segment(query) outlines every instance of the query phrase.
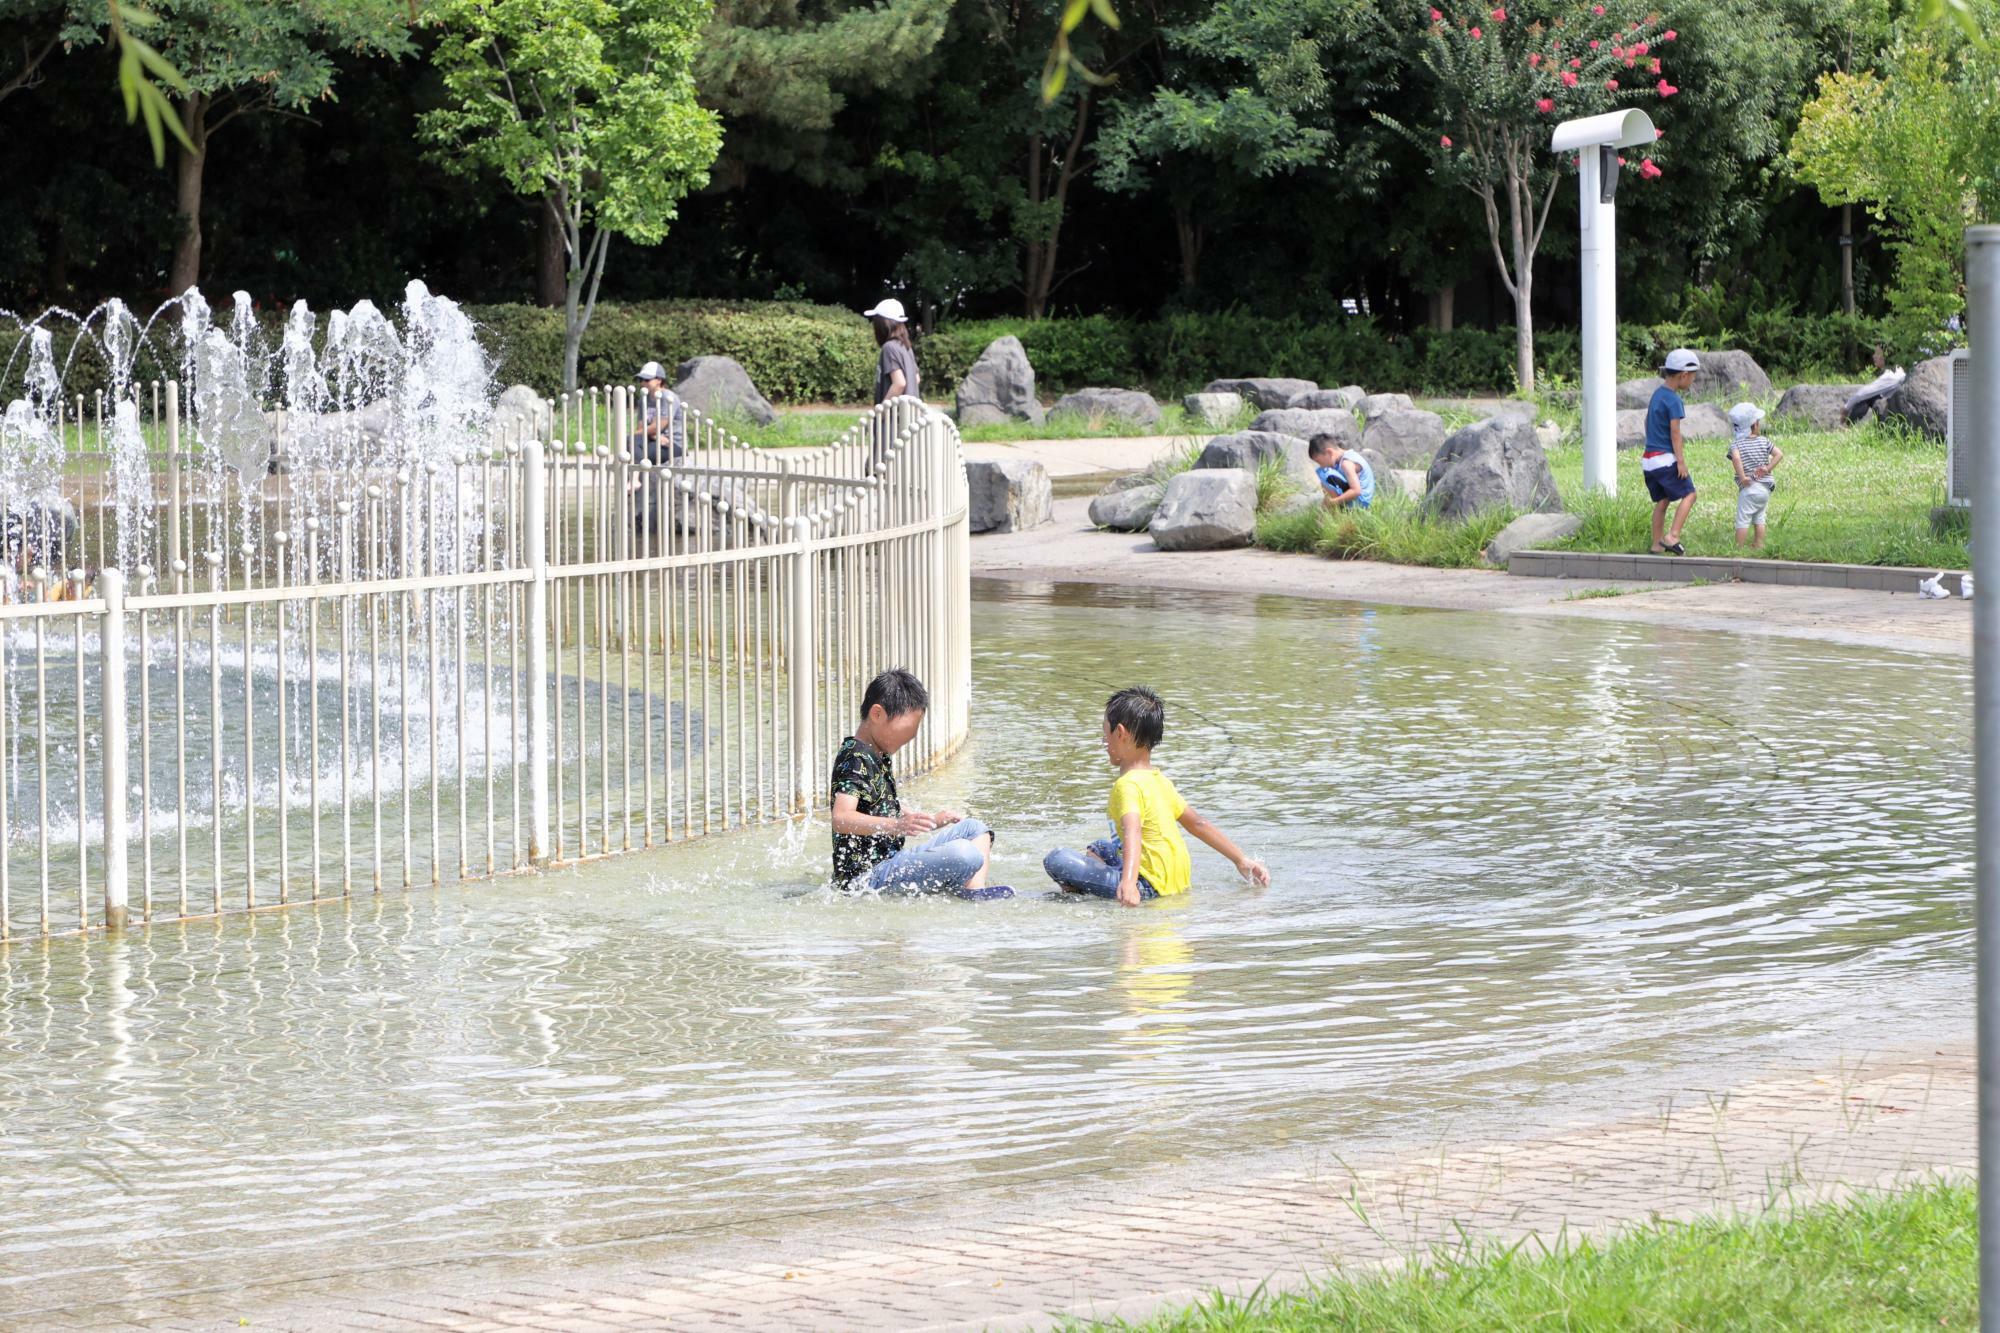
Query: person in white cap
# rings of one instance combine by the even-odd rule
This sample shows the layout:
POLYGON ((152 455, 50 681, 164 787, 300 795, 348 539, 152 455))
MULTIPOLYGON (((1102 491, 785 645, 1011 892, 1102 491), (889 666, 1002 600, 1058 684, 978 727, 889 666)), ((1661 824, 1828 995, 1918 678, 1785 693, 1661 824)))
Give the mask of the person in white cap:
POLYGON ((685 454, 686 418, 685 404, 667 387, 666 371, 659 361, 647 361, 634 376, 640 388, 640 422, 631 442, 634 457, 653 462, 676 462, 685 454), (666 436, 664 447, 661 437, 666 436))
POLYGON ((1685 405, 1681 395, 1691 387, 1700 364, 1695 352, 1683 348, 1669 351, 1661 368, 1662 382, 1653 392, 1646 414, 1642 471, 1653 505, 1651 554, 1685 555, 1680 538, 1697 493, 1689 473, 1682 436, 1685 405), (1678 503, 1670 532, 1664 527, 1668 508, 1678 503))
POLYGON ((871 321, 880 352, 874 387, 874 401, 878 404, 898 396, 920 397, 920 378, 908 327, 907 316, 901 301, 888 297, 862 314, 871 321))
POLYGON ((1755 403, 1741 402, 1729 411, 1733 437, 1728 452, 1739 488, 1736 515, 1736 543, 1741 547, 1754 530, 1753 549, 1762 549, 1766 534, 1766 513, 1775 482, 1773 474, 1784 455, 1782 450, 1762 434, 1763 412, 1755 403))

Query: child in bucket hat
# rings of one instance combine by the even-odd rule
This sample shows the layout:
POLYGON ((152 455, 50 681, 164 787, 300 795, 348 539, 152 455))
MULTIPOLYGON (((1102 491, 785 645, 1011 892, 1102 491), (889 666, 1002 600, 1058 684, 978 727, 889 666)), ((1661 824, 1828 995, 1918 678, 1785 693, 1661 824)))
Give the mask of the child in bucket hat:
POLYGON ((1766 535, 1766 514, 1770 498, 1775 487, 1774 470, 1783 459, 1783 452, 1774 442, 1762 435, 1763 411, 1754 403, 1740 402, 1728 412, 1733 434, 1728 453, 1739 489, 1736 513, 1736 542, 1740 547, 1754 533, 1750 543, 1753 549, 1762 549, 1766 535))

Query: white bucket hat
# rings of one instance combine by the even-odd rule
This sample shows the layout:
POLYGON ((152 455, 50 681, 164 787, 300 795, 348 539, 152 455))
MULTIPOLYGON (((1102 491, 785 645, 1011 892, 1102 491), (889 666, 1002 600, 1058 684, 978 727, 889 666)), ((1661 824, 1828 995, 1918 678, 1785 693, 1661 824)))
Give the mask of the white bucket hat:
POLYGON ((1698 357, 1694 351, 1684 348, 1670 350, 1664 361, 1663 368, 1667 373, 1677 373, 1700 369, 1700 363, 1698 357))
POLYGON ((643 381, 655 379, 664 381, 668 378, 664 367, 658 361, 649 361, 643 365, 634 377, 638 381, 643 381))
POLYGON ((909 323, 908 318, 904 307, 900 301, 894 298, 886 298, 873 308, 862 312, 864 318, 882 317, 897 323, 909 323))
POLYGON ((1738 436, 1748 434, 1764 416, 1762 409, 1755 404, 1747 401, 1739 403, 1730 409, 1728 417, 1738 436))

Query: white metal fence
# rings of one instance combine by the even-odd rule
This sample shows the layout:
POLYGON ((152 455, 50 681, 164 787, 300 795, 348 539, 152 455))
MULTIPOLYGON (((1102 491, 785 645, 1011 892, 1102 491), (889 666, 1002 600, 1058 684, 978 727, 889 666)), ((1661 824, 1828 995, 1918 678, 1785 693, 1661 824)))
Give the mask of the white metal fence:
POLYGON ((884 403, 825 448, 754 449, 699 413, 687 413, 684 455, 656 464, 626 445, 643 413, 626 389, 577 394, 553 406, 553 430, 516 423, 502 437, 421 465, 358 462, 243 477, 184 448, 175 385, 145 392, 145 467, 102 451, 104 406, 79 403, 64 432, 59 494, 0 495, 9 598, 0 609, 0 940, 242 911, 585 860, 803 813, 825 798, 823 769, 875 671, 906 664, 927 680, 934 704, 905 762, 915 772, 939 762, 966 736, 970 679, 965 471, 954 426, 913 399, 884 403))

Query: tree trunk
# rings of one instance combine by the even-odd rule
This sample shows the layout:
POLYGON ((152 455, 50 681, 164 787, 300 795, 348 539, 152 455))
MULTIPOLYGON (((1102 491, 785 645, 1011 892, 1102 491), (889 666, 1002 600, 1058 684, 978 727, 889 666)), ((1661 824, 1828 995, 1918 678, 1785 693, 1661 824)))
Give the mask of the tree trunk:
POLYGON ((1046 238, 1028 243, 1024 267, 1025 316, 1035 321, 1045 317, 1055 282, 1056 265, 1068 189, 1082 169, 1082 149, 1091 108, 1092 92, 1087 88, 1078 98, 1074 127, 1062 161, 1057 168, 1054 190, 1044 196, 1045 180, 1042 168, 1043 136, 1038 133, 1029 136, 1028 188, 1031 202, 1038 205, 1049 199, 1054 203, 1053 216, 1046 238))
POLYGON ((1193 221, 1188 209, 1177 207, 1175 211, 1176 230, 1179 247, 1181 284, 1184 291, 1192 293, 1198 286, 1199 264, 1204 241, 1204 227, 1193 221))
POLYGON ((201 208, 208 133, 207 116, 212 103, 209 95, 194 93, 183 102, 181 110, 182 124, 194 148, 179 147, 176 198, 176 210, 179 232, 168 281, 170 292, 178 296, 198 284, 202 253, 201 208))
POLYGON ((556 308, 564 305, 566 297, 567 267, 563 221, 559 204, 553 194, 545 194, 539 209, 538 247, 536 277, 536 301, 545 308, 556 308))
POLYGON ((599 225, 586 252, 582 244, 580 211, 565 211, 564 224, 571 261, 566 274, 564 302, 565 315, 564 390, 573 393, 578 387, 581 340, 593 315, 608 250, 609 231, 599 225))
POLYGON ((1429 293, 1429 325, 1438 332, 1450 332, 1454 329, 1455 307, 1455 286, 1448 286, 1429 293))
POLYGON ((1842 205, 1840 246, 1841 256, 1841 285, 1843 310, 1851 318, 1855 312, 1855 301, 1853 267, 1853 255, 1854 243, 1852 205, 1842 205))
POLYGON ((1516 170, 1510 173, 1508 197, 1514 261, 1513 268, 1517 334, 1517 379, 1521 390, 1532 392, 1535 385, 1534 348, 1531 299, 1532 287, 1533 247, 1528 234, 1532 221, 1533 198, 1530 183, 1533 177, 1524 171, 1516 170))

